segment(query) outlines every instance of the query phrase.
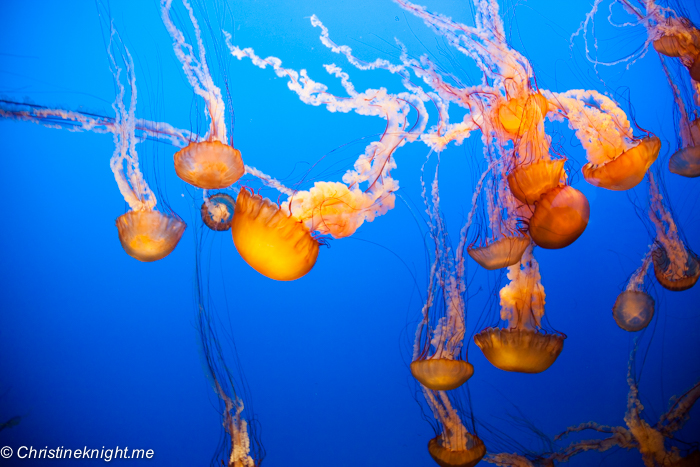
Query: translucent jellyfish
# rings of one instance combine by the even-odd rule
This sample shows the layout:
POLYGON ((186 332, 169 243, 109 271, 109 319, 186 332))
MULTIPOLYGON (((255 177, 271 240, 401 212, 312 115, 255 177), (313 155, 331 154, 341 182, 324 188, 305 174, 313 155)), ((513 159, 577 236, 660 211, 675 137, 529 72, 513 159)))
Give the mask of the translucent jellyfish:
POLYGON ((187 43, 183 34, 175 25, 171 19, 172 0, 161 0, 161 16, 166 27, 173 40, 174 51, 181 63, 186 76, 195 93, 203 98, 206 104, 207 117, 210 121, 210 129, 203 141, 194 140, 174 155, 175 171, 180 178, 191 185, 205 189, 221 189, 231 186, 246 172, 239 150, 233 148, 227 137, 225 106, 220 89, 214 84, 206 61, 205 50, 197 20, 191 7, 187 0, 182 0, 194 28, 198 51, 196 55, 191 45, 187 43))
POLYGON ((230 196, 224 193, 218 193, 208 198, 205 198, 200 210, 201 216, 203 221, 206 226, 215 231, 225 231, 230 229, 233 221, 236 201, 230 196))
POLYGON ((231 228, 233 240, 237 250, 243 259, 258 272, 272 279, 283 281, 295 280, 307 274, 316 263, 319 249, 319 243, 301 221, 283 212, 278 205, 265 198, 242 189, 238 194, 231 228))
POLYGON ((643 257, 642 265, 632 274, 624 291, 618 295, 612 310, 613 317, 620 328, 630 332, 637 332, 647 327, 653 317, 655 309, 655 302, 652 296, 647 293, 643 290, 644 283, 644 279, 651 262, 651 250, 643 257))
POLYGON ((654 225, 656 232, 656 244, 651 254, 653 262, 655 275, 659 283, 665 288, 672 291, 681 291, 686 290, 694 286, 700 276, 700 261, 694 252, 689 249, 681 237, 681 234, 672 215, 672 211, 668 208, 654 176, 650 172, 649 176, 650 210, 650 218, 654 225))
POLYGON ((464 229, 456 252, 453 256, 445 226, 439 210, 438 172, 437 168, 431 191, 431 202, 425 195, 425 185, 422 179, 424 200, 430 219, 430 236, 434 244, 433 262, 431 267, 426 301, 422 309, 422 317, 416 332, 412 362, 410 368, 413 375, 422 385, 431 390, 443 391, 455 389, 465 383, 474 373, 473 366, 463 358, 462 352, 465 329, 466 311, 464 297, 466 290, 464 271, 464 246, 466 235, 466 229, 464 229))
POLYGON ((689 418, 688 414, 700 396, 700 382, 696 383, 685 393, 679 397, 674 397, 669 410, 660 416, 659 421, 652 425, 643 418, 644 408, 640 401, 638 385, 633 374, 635 347, 628 368, 627 380, 629 387, 627 410, 624 418, 625 426, 604 426, 591 421, 568 429, 555 438, 561 439, 571 434, 589 430, 609 435, 602 439, 591 439, 574 442, 567 447, 549 457, 556 462, 566 462, 572 457, 587 451, 595 450, 603 452, 615 447, 631 450, 638 450, 646 467, 689 467, 697 464, 700 458, 697 450, 684 457, 677 447, 667 448, 666 440, 672 439, 677 431, 681 429, 689 418))
MULTIPOLYGON (((482 191, 480 182, 475 191, 476 196, 480 195, 485 201, 486 218, 481 229, 483 234, 477 243, 476 239, 467 249, 468 255, 481 266, 488 270, 500 269, 518 263, 524 251, 530 243, 530 239, 521 232, 520 219, 517 203, 508 185, 503 164, 504 160, 502 158, 494 160, 493 176, 486 181, 486 186, 482 191)), ((475 202, 471 210, 476 208, 475 202)))
POLYGON ((428 446, 429 454, 440 467, 472 467, 480 462, 486 453, 486 448, 484 444, 476 435, 469 432, 460 418, 460 414, 456 410, 447 393, 443 391, 433 391, 424 387, 423 392, 437 422, 440 432, 437 436, 429 441, 428 446))
POLYGON ((500 290, 501 318, 507 322, 506 328, 487 328, 474 336, 475 343, 493 365, 502 370, 526 373, 539 373, 550 367, 562 352, 565 336, 559 333, 547 333, 542 330, 540 322, 544 314, 545 292, 540 280, 539 266, 533 255, 533 249, 531 245, 525 252, 519 264, 509 267, 508 277, 511 282, 500 290))
MULTIPOLYGON (((124 47, 121 56, 124 62, 130 87, 130 101, 128 110, 124 103, 126 91, 120 80, 121 69, 114 58, 113 52, 109 50, 110 65, 118 92, 113 108, 116 114, 114 138, 116 149, 110 161, 110 165, 120 191, 131 210, 117 219, 116 224, 121 244, 127 254, 141 261, 148 262, 159 260, 170 254, 177 245, 186 227, 184 222, 173 214, 164 214, 154 210, 156 203, 155 195, 148 186, 140 170, 136 150, 137 139, 135 133, 136 122, 135 113, 137 94, 133 62, 128 50, 124 47)), ((110 38, 110 50, 116 33, 113 29, 110 38)))
POLYGON ((700 118, 697 118, 687 125, 687 130, 681 132, 682 148, 675 152, 669 159, 669 168, 670 172, 686 177, 693 178, 700 176, 700 118))

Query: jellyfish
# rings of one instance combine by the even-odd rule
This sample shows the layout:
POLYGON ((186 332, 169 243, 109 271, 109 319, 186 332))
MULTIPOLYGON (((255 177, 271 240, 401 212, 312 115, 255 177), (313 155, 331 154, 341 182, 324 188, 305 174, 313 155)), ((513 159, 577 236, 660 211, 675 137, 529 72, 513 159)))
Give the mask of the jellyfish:
POLYGON ((669 171, 687 177, 697 177, 700 173, 700 152, 697 148, 700 143, 700 133, 697 128, 698 113, 700 105, 700 32, 689 19, 682 16, 668 6, 661 7, 653 0, 640 0, 636 6, 631 0, 615 0, 610 4, 619 3, 623 10, 634 18, 635 22, 625 22, 615 26, 642 25, 646 30, 646 41, 636 52, 617 60, 607 62, 599 60, 591 55, 588 36, 589 24, 594 32, 593 21, 601 0, 597 0, 577 31, 572 36, 571 41, 579 34, 583 35, 587 58, 596 66, 601 65, 611 66, 628 62, 628 67, 646 54, 650 45, 659 55, 661 65, 669 84, 677 110, 678 119, 676 123, 678 132, 679 147, 669 160, 669 171), (673 73, 670 69, 678 64, 682 64, 689 73, 690 80, 682 73, 673 73))
POLYGON ((618 295, 612 310, 613 317, 620 328, 629 332, 637 332, 647 327, 653 317, 655 308, 655 302, 652 296, 647 293, 643 290, 645 276, 650 265, 651 261, 651 250, 644 257, 641 266, 632 274, 624 291, 618 295))
POLYGON ((508 268, 508 277, 511 282, 500 290, 501 318, 507 322, 507 328, 487 328, 474 336, 475 343, 493 365, 501 370, 526 373, 538 373, 544 371, 552 365, 562 351, 565 337, 562 333, 547 333, 543 331, 540 323, 544 314, 545 292, 540 280, 539 266, 533 255, 533 245, 529 245, 519 263, 508 268))
POLYGON ((592 422, 583 423, 577 426, 568 428, 554 439, 559 440, 571 434, 589 430, 610 435, 602 439, 592 439, 575 442, 551 455, 551 459, 558 462, 566 462, 572 457, 586 451, 595 450, 603 452, 615 447, 639 451, 646 467, 688 467, 696 464, 700 459, 697 449, 683 457, 678 447, 667 448, 665 440, 673 438, 675 433, 680 430, 689 418, 688 414, 700 396, 700 382, 694 384, 689 390, 679 397, 674 397, 668 411, 660 416, 659 421, 652 425, 643 418, 644 407, 640 401, 638 384, 633 373, 634 362, 637 348, 635 345, 629 362, 627 380, 629 387, 626 412, 624 418, 625 426, 605 426, 592 422))
POLYGON ((131 94, 128 110, 124 103, 126 91, 120 80, 121 69, 117 64, 111 49, 116 32, 112 29, 108 51, 110 66, 118 92, 113 108, 116 114, 114 138, 116 149, 110 161, 110 165, 120 191, 131 210, 116 219, 116 224, 120 241, 124 250, 131 256, 140 261, 149 262, 159 260, 169 255, 177 245, 186 227, 185 223, 175 214, 165 214, 154 210, 157 201, 154 193, 148 186, 140 170, 136 150, 135 125, 136 127, 135 111, 137 95, 133 61, 125 46, 121 55, 125 65, 131 94))
POLYGON ((412 375, 427 389, 437 391, 443 391, 455 389, 465 383, 473 374, 474 370, 472 365, 461 356, 465 331, 466 307, 464 296, 466 289, 464 270, 464 246, 468 225, 463 229, 460 244, 454 257, 450 247, 445 225, 439 210, 440 200, 438 182, 439 159, 431 189, 431 202, 426 196, 425 181, 421 179, 424 200, 429 218, 430 237, 434 243, 433 254, 433 262, 430 269, 427 297, 422 309, 422 317, 416 332, 412 362, 410 366, 412 375))
POLYGON ((646 136, 638 137, 634 135, 626 115, 612 99, 592 90, 573 90, 562 93, 543 91, 553 109, 547 116, 554 121, 566 119, 585 149, 588 162, 582 169, 583 178, 592 185, 616 191, 629 190, 640 183, 649 168, 658 156, 661 145, 659 138, 647 132, 646 136))
POLYGON ((285 281, 295 280, 307 274, 315 265, 319 250, 319 242, 313 237, 303 223, 282 212, 276 204, 265 198, 242 189, 238 194, 231 227, 234 244, 239 253, 248 264, 263 275, 276 280, 285 281))
POLYGON ((205 100, 207 116, 210 120, 209 133, 201 140, 194 140, 174 154, 175 171, 182 180, 196 187, 204 189, 222 189, 231 186, 246 172, 240 151, 228 143, 227 135, 225 106, 220 89, 214 84, 206 61, 205 50, 197 20, 191 6, 187 0, 181 0, 187 11, 195 32, 198 54, 194 52, 193 47, 187 43, 183 34, 175 25, 171 19, 172 0, 161 0, 161 14, 165 27, 172 38, 175 53, 182 65, 186 76, 195 93, 205 100))
POLYGON ((665 288, 672 291, 681 291, 686 290, 694 286, 700 276, 700 261, 695 253, 687 247, 686 243, 683 239, 670 209, 668 208, 655 177, 650 172, 649 177, 649 201, 650 205, 649 216, 655 228, 656 234, 655 246, 651 252, 655 275, 658 282, 665 288))
POLYGON ((225 231, 230 229, 233 221, 236 201, 230 195, 223 193, 218 193, 210 197, 206 198, 201 207, 200 212, 204 224, 212 230, 217 231, 225 231))
POLYGON ((440 431, 438 435, 430 440, 428 444, 428 451, 432 459, 441 467, 472 467, 479 463, 486 453, 486 447, 478 436, 469 432, 462 421, 449 396, 445 391, 433 391, 423 387, 423 392, 437 422, 440 431))

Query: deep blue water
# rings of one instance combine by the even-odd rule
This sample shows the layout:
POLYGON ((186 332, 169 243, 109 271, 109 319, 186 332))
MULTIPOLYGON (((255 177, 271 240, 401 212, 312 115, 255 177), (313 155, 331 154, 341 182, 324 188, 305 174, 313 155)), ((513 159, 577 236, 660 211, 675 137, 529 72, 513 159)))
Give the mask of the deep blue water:
MULTIPOLYGON (((204 374, 195 323, 194 270, 199 194, 176 177, 172 164, 173 147, 154 143, 139 144, 139 153, 150 183, 189 226, 174 253, 156 263, 141 263, 123 253, 113 221, 127 210, 108 165, 114 146, 110 135, 68 132, 20 122, 0 121, 1 155, 0 312, 0 422, 21 415, 19 425, 0 431, 0 446, 140 448, 155 450, 152 461, 113 461, 120 464, 208 465, 219 441, 221 424, 216 398, 204 374)), ((417 141, 396 152, 401 198, 392 212, 362 226, 352 238, 331 241, 308 276, 290 283, 270 281, 250 268, 236 252, 229 234, 205 232, 203 252, 222 340, 233 339, 251 396, 247 406, 258 419, 266 452, 264 466, 432 466, 425 444, 435 435, 414 399, 422 400, 409 371, 410 347, 427 282, 425 240, 413 217, 422 215, 419 171, 429 149, 417 141)), ((535 375, 506 373, 491 366, 470 339, 467 355, 477 371, 468 384, 475 418, 509 439, 535 450, 540 440, 511 417, 526 419, 549 437, 585 421, 623 426, 628 387, 626 380, 628 357, 639 334, 640 393, 649 422, 656 422, 672 396, 683 393, 700 378, 700 286, 678 294, 653 286, 658 312, 648 329, 634 336, 616 327, 610 307, 652 240, 630 201, 645 202, 646 183, 627 193, 595 189, 577 175, 572 184, 588 197, 592 213, 588 228, 579 240, 565 250, 536 250, 547 295, 546 312, 550 325, 568 336, 561 356, 548 371, 535 375)), ((239 1, 208 12, 225 20, 238 45, 281 58, 289 68, 302 69, 340 95, 343 89, 321 66, 333 62, 348 71, 357 89, 382 87, 401 92, 400 80, 383 71, 358 71, 323 46, 308 18, 316 13, 337 43, 350 45, 361 59, 396 58, 393 37, 399 38, 415 55, 448 47, 419 21, 389 1, 269 1, 239 1)), ((335 181, 385 128, 384 120, 304 105, 273 72, 227 58, 222 69, 215 57, 226 52, 224 43, 208 43, 215 81, 226 71, 235 114, 234 140, 247 163, 293 185, 318 161, 310 176, 335 181)), ((0 94, 13 99, 110 115, 115 92, 105 50, 105 20, 92 1, 33 1, 0 3, 0 94)), ((624 65, 596 74, 577 41, 572 50, 569 39, 589 9, 588 2, 534 1, 501 5, 515 47, 533 62, 539 87, 559 91, 584 87, 618 93, 622 107, 664 141, 660 163, 675 140, 671 95, 656 54, 649 54, 626 70, 624 65)), ((110 7, 114 23, 135 59, 139 95, 137 115, 197 131, 205 125, 200 107, 177 62, 155 1, 114 1, 110 7)), ((462 146, 449 146, 441 158, 442 209, 456 241, 459 225, 469 209, 477 172, 473 161, 482 157, 478 134, 462 146)), ((665 173, 669 200, 692 248, 700 248, 699 181, 665 173)), ((495 312, 486 306, 498 274, 481 271, 471 262, 468 338, 486 312, 493 323, 495 312)), ((569 465, 642 465, 638 452, 611 451, 578 455, 569 465)), ((643 44, 642 32, 617 31, 599 45, 621 54, 643 44)), ((469 24, 472 12, 465 2, 430 0, 428 8, 469 24)), ((583 150, 565 125, 551 126, 570 159, 585 163, 583 150)), ((677 439, 700 442, 697 407, 677 439)), ((0 465, 78 465, 78 461, 0 460, 0 465)), ((687 3, 692 18, 699 19, 697 6, 687 3)), ((83 460, 80 465, 101 465, 102 460, 83 460)), ((278 193, 268 189, 261 192, 275 199, 278 193)))

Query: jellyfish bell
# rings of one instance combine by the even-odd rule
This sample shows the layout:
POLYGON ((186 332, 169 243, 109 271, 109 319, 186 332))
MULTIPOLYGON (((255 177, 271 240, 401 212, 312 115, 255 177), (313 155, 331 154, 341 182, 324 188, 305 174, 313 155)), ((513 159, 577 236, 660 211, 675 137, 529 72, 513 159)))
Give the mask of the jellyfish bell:
POLYGON ((689 123, 689 136, 690 144, 687 146, 676 151, 669 159, 669 171, 682 176, 693 178, 700 176, 700 119, 696 119, 689 123))
POLYGON ((510 266, 519 262, 530 241, 529 237, 519 235, 513 236, 506 236, 497 240, 478 247, 470 246, 467 250, 468 254, 481 266, 488 270, 495 270, 510 266))
POLYGON ((236 201, 230 196, 224 193, 216 193, 203 203, 200 210, 202 219, 206 226, 215 231, 225 231, 230 229, 233 219, 236 201))
POLYGON ((496 367, 505 371, 527 373, 540 373, 547 369, 555 362, 562 350, 565 336, 561 334, 552 334, 537 330, 521 329, 503 329, 490 327, 484 330, 474 336, 475 343, 481 349, 488 361, 496 367))
POLYGON ((564 165, 566 158, 560 159, 541 159, 535 162, 529 164, 519 165, 508 174, 508 185, 514 197, 525 204, 532 205, 540 199, 543 195, 559 186, 564 178, 564 165))
POLYGON ((687 34, 676 34, 664 35, 652 42, 653 48, 659 53, 666 56, 675 58, 682 57, 693 57, 700 53, 700 31, 693 28, 687 31, 687 34))
POLYGON ((638 145, 625 151, 614 159, 601 164, 588 163, 583 166, 582 171, 585 180, 595 186, 617 191, 624 191, 632 188, 641 182, 649 168, 658 156, 661 145, 660 139, 655 136, 650 136, 640 140, 638 145))
POLYGON ((411 363, 410 368, 412 374, 421 384, 430 389, 443 391, 455 389, 465 383, 474 374, 474 369, 472 365, 466 361, 441 358, 429 358, 422 360, 416 360, 411 363))
POLYGON ((222 189, 231 186, 244 174, 245 170, 240 151, 228 145, 216 140, 209 141, 193 142, 176 153, 174 157, 175 171, 182 180, 196 187, 206 189, 222 189))
POLYGON ((441 467, 472 467, 479 463, 486 453, 486 449, 484 443, 475 435, 465 432, 464 435, 467 439, 466 450, 453 450, 449 449, 443 445, 442 434, 430 440, 428 444, 428 451, 433 460, 441 467))
POLYGON ((243 188, 237 198, 231 229, 234 245, 243 259, 258 272, 272 279, 283 281, 295 280, 307 274, 315 265, 319 250, 319 243, 302 223, 281 211, 278 205, 259 195, 253 195, 243 188))
POLYGON ((186 227, 185 223, 177 217, 168 215, 152 210, 130 211, 117 218, 116 224, 120 241, 123 248, 129 255, 142 262, 150 262, 159 260, 170 254, 177 245, 186 227))
POLYGON ((683 270, 678 270, 665 248, 661 244, 657 244, 656 248, 652 252, 652 257, 655 275, 659 283, 668 290, 673 291, 683 291, 689 289, 695 285, 700 275, 700 261, 696 255, 691 251, 686 249, 686 261, 683 270))
POLYGON ((498 112, 498 119, 505 130, 509 133, 520 136, 537 122, 542 120, 548 109, 548 103, 546 98, 538 92, 536 92, 525 97, 513 98, 506 100, 504 104, 499 107, 498 112))
POLYGON ((650 295, 642 291, 626 290, 619 294, 613 307, 612 312, 614 318, 618 326, 622 329, 629 332, 637 332, 647 327, 653 317, 655 308, 655 301, 650 295))
POLYGON ((542 248, 553 249, 563 248, 571 244, 583 233, 587 226, 590 214, 590 206, 584 194, 570 186, 564 185, 547 192, 536 204, 534 212, 529 221, 529 233, 535 243, 542 248))

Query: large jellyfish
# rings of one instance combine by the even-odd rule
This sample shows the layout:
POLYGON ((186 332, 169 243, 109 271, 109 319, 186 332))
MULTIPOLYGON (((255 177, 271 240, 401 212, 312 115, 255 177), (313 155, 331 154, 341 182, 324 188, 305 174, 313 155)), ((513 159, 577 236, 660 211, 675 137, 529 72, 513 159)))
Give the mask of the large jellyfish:
POLYGON ((200 30, 193 9, 187 0, 182 0, 194 28, 198 53, 196 54, 191 45, 187 43, 183 34, 175 25, 171 18, 172 0, 161 0, 161 16, 166 27, 173 40, 174 51, 182 66, 186 76, 195 93, 204 99, 210 124, 209 133, 201 140, 195 140, 176 153, 174 157, 175 169, 178 176, 187 183, 203 189, 220 189, 230 187, 246 172, 240 152, 229 143, 227 135, 225 106, 220 88, 214 84, 207 64, 205 52, 200 30))
MULTIPOLYGON (((120 191, 131 210, 118 218, 116 224, 121 245, 129 255, 141 261, 148 262, 159 260, 170 254, 178 243, 186 227, 184 222, 174 214, 164 214, 154 210, 156 203, 155 195, 148 186, 139 168, 136 146, 135 125, 136 125, 135 112, 137 96, 133 61, 125 46, 121 55, 125 65, 130 89, 130 100, 128 110, 124 103, 126 91, 120 80, 121 69, 114 58, 114 53, 109 49, 110 65, 118 92, 113 108, 116 114, 114 138, 116 149, 110 161, 110 165, 120 191)), ((116 32, 112 30, 109 48, 116 32)))
POLYGON ((560 333, 547 333, 542 330, 541 320, 544 315, 545 295, 539 271, 539 265, 533 255, 532 244, 524 253, 519 263, 509 267, 508 272, 509 284, 500 290, 501 318, 507 322, 505 328, 487 328, 474 336, 475 343, 494 366, 503 370, 527 373, 539 373, 550 367, 562 351, 565 337, 560 333))
POLYGON ((700 276, 700 261, 697 256, 688 246, 677 226, 672 213, 653 174, 649 172, 649 199, 650 207, 649 216, 654 225, 656 233, 656 242, 651 254, 653 261, 655 275, 659 283, 665 288, 672 291, 681 291, 686 290, 694 286, 700 276))

